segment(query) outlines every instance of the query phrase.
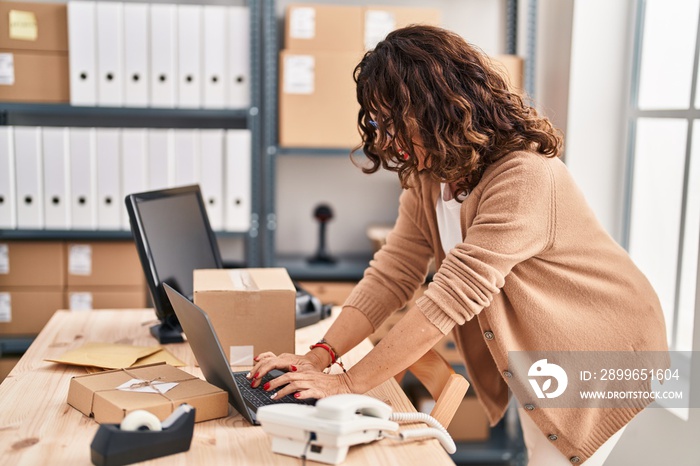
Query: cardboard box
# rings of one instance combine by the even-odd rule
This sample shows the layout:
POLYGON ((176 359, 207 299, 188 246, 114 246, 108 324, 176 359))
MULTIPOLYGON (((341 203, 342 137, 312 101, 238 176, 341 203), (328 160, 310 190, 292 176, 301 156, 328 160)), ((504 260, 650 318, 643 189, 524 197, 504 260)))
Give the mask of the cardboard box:
POLYGON ((8 101, 61 103, 69 101, 69 74, 68 51, 67 8, 64 4, 15 2, 0 2, 0 59, 3 63, 3 70, 11 70, 0 83, 0 100, 8 101))
POLYGON ((433 8, 411 7, 396 7, 384 5, 364 6, 362 18, 363 18, 363 45, 366 51, 374 48, 378 42, 384 39, 389 32, 404 27, 415 24, 421 24, 437 26, 441 25, 441 11, 433 8))
POLYGON ((490 435, 489 421, 484 410, 476 396, 471 395, 467 395, 460 404, 450 424, 447 428, 448 431, 455 442, 474 441, 483 441, 488 439, 490 435))
POLYGON ((285 29, 284 48, 295 51, 343 51, 354 50, 361 51, 363 47, 363 11, 360 6, 340 5, 326 5, 306 3, 287 5, 285 20, 285 29))
POLYGON ((145 287, 141 286, 105 287, 87 287, 73 286, 66 289, 64 300, 64 308, 75 311, 80 310, 107 309, 141 309, 147 307, 147 293, 145 287))
POLYGON ((194 302, 208 314, 230 364, 240 366, 253 365, 253 356, 269 350, 275 354, 295 352, 295 288, 286 270, 282 268, 267 268, 265 269, 206 269, 194 271, 194 302))
POLYGON ((10 2, 2 1, 0 5, 0 49, 31 50, 36 51, 68 53, 68 32, 67 7, 65 3, 48 3, 10 2))
POLYGON ((10 84, 0 83, 0 100, 11 102, 63 103, 70 101, 68 54, 31 52, 0 49, 0 61, 5 62, 12 60, 13 76, 10 84))
POLYGON ((523 75, 524 77, 524 60, 520 57, 516 55, 495 55, 490 57, 494 63, 503 74, 504 76, 510 84, 511 88, 518 91, 522 91, 524 88, 523 75))
POLYGON ((203 421, 228 416, 228 393, 188 373, 167 364, 156 364, 142 367, 115 370, 73 377, 70 382, 67 403, 88 416, 93 417, 99 423, 119 423, 129 412, 140 409, 146 410, 154 414, 162 421, 181 404, 188 403, 196 409, 195 422, 203 421), (148 393, 116 389, 122 385, 134 380, 134 384, 152 381, 158 383, 177 382, 176 386, 164 393, 148 393))
POLYGON ((62 287, 65 283, 65 250, 62 242, 56 241, 6 241, 0 243, 0 287, 35 286, 50 287, 62 287))
POLYGON ((324 304, 331 304, 337 306, 342 306, 354 288, 356 284, 355 282, 299 282, 300 286, 312 295, 317 298, 324 304))
POLYGON ((38 288, 26 287, 22 288, 14 287, 3 287, 0 293, 0 336, 37 335, 49 320, 56 310, 63 308, 63 289, 58 287, 38 288))
POLYGON ((82 286, 145 286, 145 279, 143 270, 134 243, 130 241, 106 241, 102 242, 66 242, 66 282, 69 287, 82 286))
POLYGON ((0 358, 0 384, 6 378, 13 369, 17 363, 20 359, 20 356, 4 356, 0 358))
POLYGON ((296 52, 284 49, 280 54, 279 119, 279 144, 283 147, 351 148, 362 142, 357 127, 357 121, 359 106, 357 102, 353 71, 362 57, 362 52, 296 52))

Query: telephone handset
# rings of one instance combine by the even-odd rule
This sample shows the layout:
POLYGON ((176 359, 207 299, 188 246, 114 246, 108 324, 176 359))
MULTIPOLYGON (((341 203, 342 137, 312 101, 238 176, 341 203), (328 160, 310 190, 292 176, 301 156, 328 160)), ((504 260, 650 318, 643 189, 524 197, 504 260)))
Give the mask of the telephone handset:
POLYGON ((316 417, 323 419, 327 419, 341 421, 353 419, 356 415, 360 415, 388 420, 392 414, 392 408, 378 399, 367 396, 351 394, 346 394, 319 399, 316 404, 316 417))
POLYGON ((315 406, 292 404, 280 404, 264 406, 258 409, 256 416, 264 431, 272 437, 272 451, 278 453, 331 464, 338 464, 345 460, 350 446, 388 438, 399 440, 430 437, 437 438, 449 454, 456 451, 455 445, 448 433, 435 419, 424 413, 394 413, 391 407, 379 400, 365 395, 349 394, 342 394, 323 398, 317 401, 315 406), (398 432, 399 427, 398 422, 423 422, 432 427, 398 432))

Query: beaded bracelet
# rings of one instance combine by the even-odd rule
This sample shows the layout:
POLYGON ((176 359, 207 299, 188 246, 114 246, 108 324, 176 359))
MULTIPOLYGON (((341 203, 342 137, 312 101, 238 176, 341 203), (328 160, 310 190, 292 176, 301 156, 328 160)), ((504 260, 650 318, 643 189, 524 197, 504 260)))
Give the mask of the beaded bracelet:
POLYGON ((322 348, 326 350, 329 354, 331 358, 331 363, 326 368, 330 367, 334 364, 338 364, 342 368, 343 372, 347 372, 340 358, 336 355, 336 351, 334 349, 325 339, 321 339, 317 343, 310 346, 309 349, 311 350, 315 348, 322 348))

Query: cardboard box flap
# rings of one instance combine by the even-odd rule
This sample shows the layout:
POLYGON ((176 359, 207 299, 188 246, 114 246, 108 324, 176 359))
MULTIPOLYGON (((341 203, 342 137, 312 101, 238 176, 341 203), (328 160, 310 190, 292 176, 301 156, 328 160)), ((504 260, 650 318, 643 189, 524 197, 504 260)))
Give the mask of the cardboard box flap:
POLYGON ((194 287, 195 293, 201 292, 224 291, 228 292, 233 291, 249 292, 262 291, 271 291, 278 290, 295 292, 295 288, 285 268, 260 268, 258 269, 232 269, 224 271, 220 269, 199 269, 194 271, 194 287))

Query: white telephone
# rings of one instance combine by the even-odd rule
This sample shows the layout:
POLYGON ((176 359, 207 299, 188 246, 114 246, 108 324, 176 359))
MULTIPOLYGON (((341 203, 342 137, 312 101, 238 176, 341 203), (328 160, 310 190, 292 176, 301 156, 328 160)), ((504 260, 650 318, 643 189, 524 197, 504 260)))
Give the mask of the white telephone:
POLYGON ((424 413, 393 413, 392 408, 379 400, 368 396, 352 394, 342 394, 320 399, 315 406, 292 404, 281 404, 265 406, 258 409, 256 416, 264 431, 271 436, 273 452, 331 464, 338 464, 344 461, 350 446, 387 438, 403 440, 420 437, 436 437, 449 453, 454 453, 456 448, 448 433, 436 420, 424 413), (397 422, 425 422, 434 428, 408 430, 397 434, 399 426, 397 422))

